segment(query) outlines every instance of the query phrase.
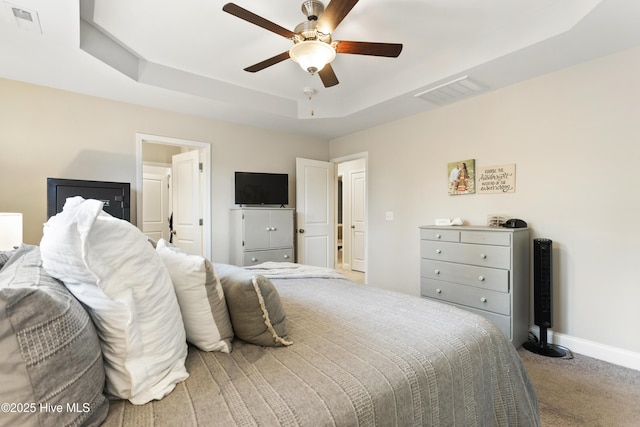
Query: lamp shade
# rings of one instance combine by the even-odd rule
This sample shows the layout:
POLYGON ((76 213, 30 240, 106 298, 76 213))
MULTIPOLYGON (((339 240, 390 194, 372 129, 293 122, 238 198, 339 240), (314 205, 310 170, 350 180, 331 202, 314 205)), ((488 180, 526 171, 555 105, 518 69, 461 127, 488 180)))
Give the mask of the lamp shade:
POLYGON ((0 250, 5 251, 13 250, 16 247, 22 244, 23 236, 23 220, 22 213, 4 213, 0 212, 0 250))
POLYGON ((326 64, 331 62, 336 57, 336 51, 332 46, 324 42, 313 40, 308 40, 297 43, 290 49, 289 54, 291 58, 300 65, 302 69, 312 74, 321 70, 326 64))

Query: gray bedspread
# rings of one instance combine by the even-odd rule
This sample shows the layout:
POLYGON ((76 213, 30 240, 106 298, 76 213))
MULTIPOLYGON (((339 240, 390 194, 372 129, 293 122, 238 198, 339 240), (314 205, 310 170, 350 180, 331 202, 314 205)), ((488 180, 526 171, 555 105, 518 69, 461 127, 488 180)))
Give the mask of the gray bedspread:
POLYGON ((288 347, 264 348, 235 341, 231 354, 201 352, 191 346, 186 364, 191 377, 165 398, 142 406, 135 406, 125 401, 112 401, 105 426, 175 426, 179 425, 232 426, 539 426, 537 397, 516 351, 499 330, 483 318, 444 304, 352 283, 344 279, 305 279, 273 279, 287 314, 287 327, 294 344, 288 347))

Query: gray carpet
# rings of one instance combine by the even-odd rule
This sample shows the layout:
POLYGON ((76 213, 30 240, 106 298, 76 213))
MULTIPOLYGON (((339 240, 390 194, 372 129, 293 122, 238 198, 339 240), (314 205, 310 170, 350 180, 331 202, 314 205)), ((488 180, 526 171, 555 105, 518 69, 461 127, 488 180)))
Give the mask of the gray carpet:
POLYGON ((544 357, 521 348, 518 351, 530 376, 538 395, 540 405, 542 426, 604 426, 608 427, 629 426, 640 426, 640 371, 629 369, 578 354, 572 359, 544 357))

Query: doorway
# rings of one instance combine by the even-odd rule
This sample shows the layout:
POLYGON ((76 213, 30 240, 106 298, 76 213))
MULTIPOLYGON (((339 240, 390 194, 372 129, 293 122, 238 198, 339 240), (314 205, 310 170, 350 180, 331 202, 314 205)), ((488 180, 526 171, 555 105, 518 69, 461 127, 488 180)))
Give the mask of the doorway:
POLYGON ((352 280, 361 283, 366 283, 367 243, 367 157, 366 153, 362 153, 333 160, 337 165, 337 178, 336 182, 337 192, 337 212, 335 229, 337 246, 335 268, 352 280))
MULTIPOLYGON (((211 260, 212 247, 211 242, 211 172, 210 168, 211 150, 210 144, 201 142, 138 133, 136 135, 137 201, 137 225, 142 231, 146 223, 158 220, 162 223, 157 226, 161 229, 168 226, 169 221, 173 219, 170 214, 164 214, 164 210, 157 213, 152 210, 160 210, 167 199, 171 203, 183 199, 184 190, 183 179, 170 191, 165 192, 162 186, 172 184, 162 182, 162 174, 172 174, 173 164, 166 158, 178 157, 178 153, 188 153, 197 154, 197 173, 191 181, 198 180, 199 188, 193 195, 193 205, 186 209, 198 217, 194 229, 197 234, 198 242, 189 249, 189 253, 199 254, 211 260), (148 173, 151 169, 156 173, 152 178, 148 173), (160 156, 148 153, 164 153, 160 156), (145 174, 147 178, 145 183, 145 174)), ((182 209, 184 203, 179 203, 182 209)), ((177 176, 183 172, 176 172, 177 176)))

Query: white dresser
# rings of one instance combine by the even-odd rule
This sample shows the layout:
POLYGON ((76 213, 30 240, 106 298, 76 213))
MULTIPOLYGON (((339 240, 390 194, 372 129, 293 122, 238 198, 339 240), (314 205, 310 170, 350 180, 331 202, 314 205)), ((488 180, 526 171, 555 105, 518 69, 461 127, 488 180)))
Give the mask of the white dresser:
POLYGON ((294 262, 294 210, 289 208, 239 208, 231 210, 231 223, 230 238, 231 244, 230 253, 231 263, 240 266, 253 265, 269 261, 277 261, 294 262))
POLYGON ((488 227, 460 226, 421 226, 420 231, 421 277, 421 295, 457 306, 484 316, 496 324, 517 348, 528 339, 529 319, 529 251, 530 241, 528 228, 513 229, 488 227))

